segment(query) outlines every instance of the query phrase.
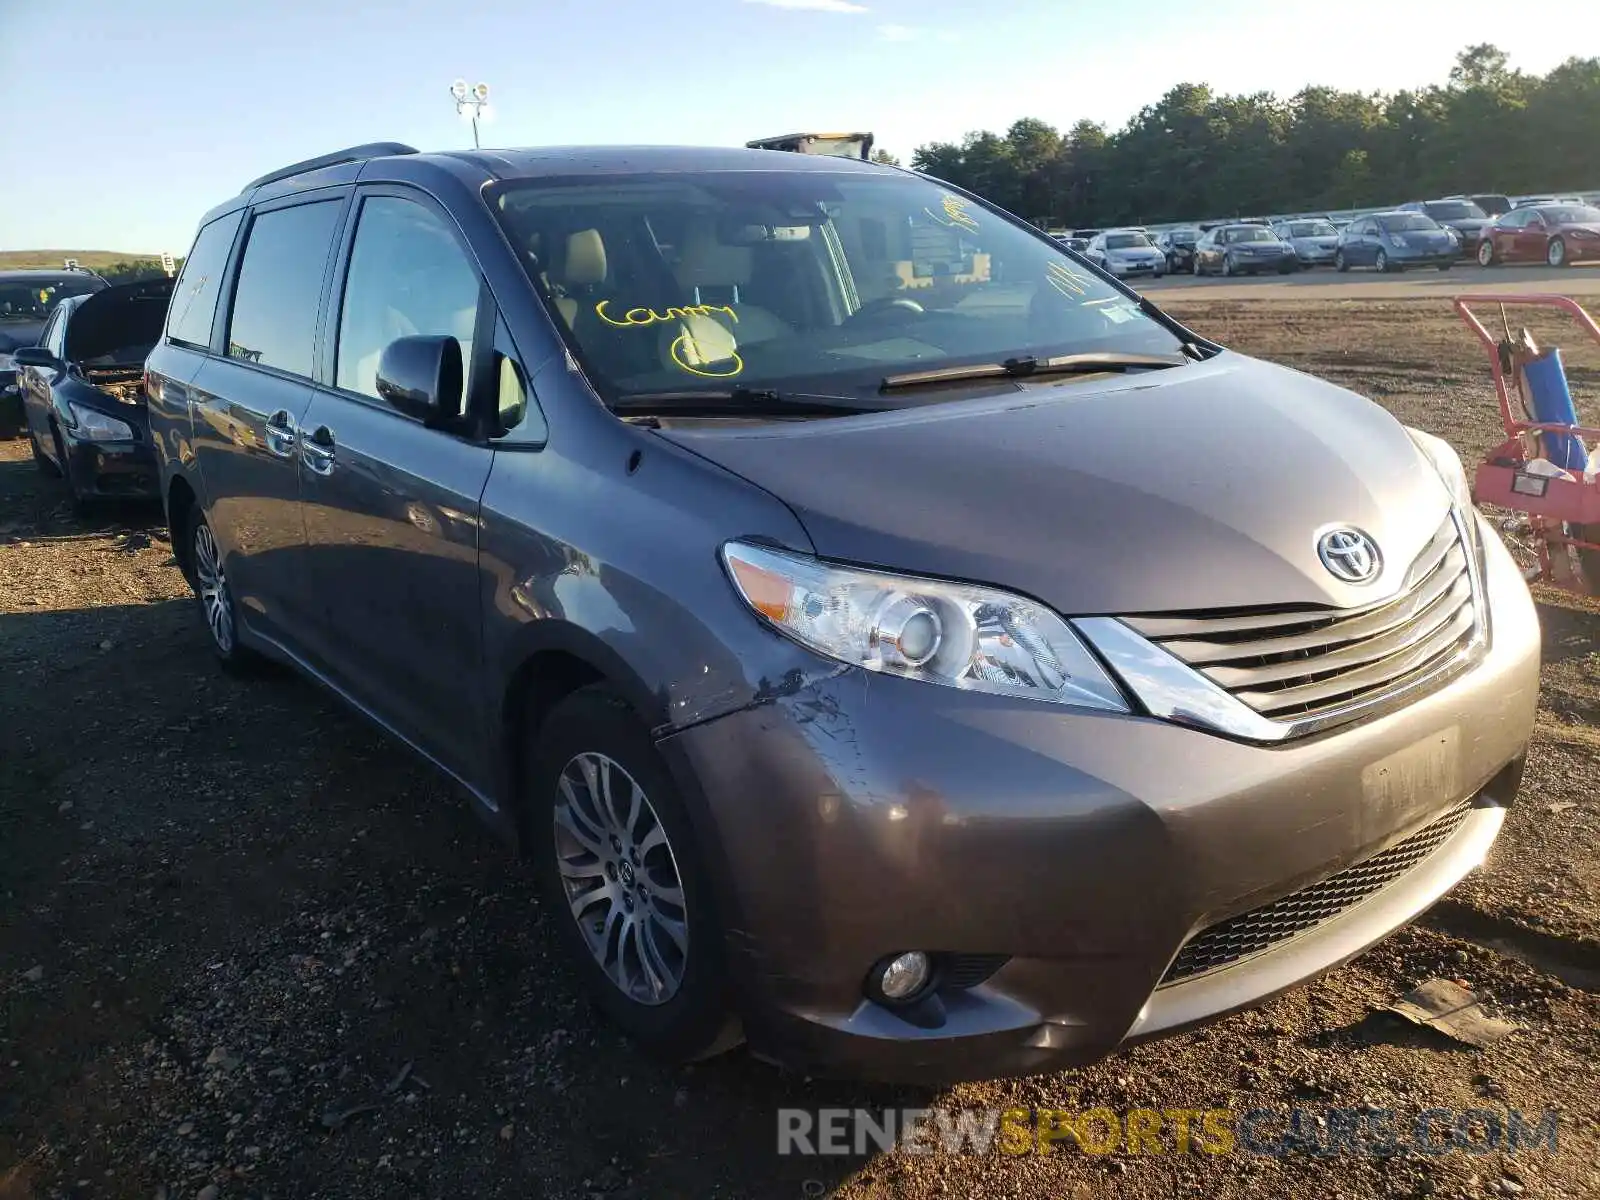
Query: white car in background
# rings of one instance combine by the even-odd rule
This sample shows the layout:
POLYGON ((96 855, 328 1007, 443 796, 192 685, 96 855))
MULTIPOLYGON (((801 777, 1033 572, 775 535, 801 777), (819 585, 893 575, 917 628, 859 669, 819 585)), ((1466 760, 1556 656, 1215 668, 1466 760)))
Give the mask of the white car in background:
POLYGON ((1086 254, 1088 259, 1118 277, 1141 275, 1160 277, 1166 273, 1166 256, 1145 231, 1134 229, 1119 229, 1103 231, 1090 241, 1086 254))

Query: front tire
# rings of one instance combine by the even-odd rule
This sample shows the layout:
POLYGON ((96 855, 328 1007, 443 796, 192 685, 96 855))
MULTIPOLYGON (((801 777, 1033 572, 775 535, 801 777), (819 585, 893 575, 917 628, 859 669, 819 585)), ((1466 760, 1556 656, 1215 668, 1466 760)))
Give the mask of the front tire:
POLYGON ((1374 264, 1376 270, 1380 273, 1388 273, 1391 269, 1391 264, 1385 251, 1380 248, 1377 252, 1374 264))
POLYGON ((1341 248, 1336 253, 1334 263, 1335 268, 1337 272, 1342 273, 1348 272, 1349 268, 1349 264, 1344 252, 1341 248))
POLYGON ((1232 257, 1224 254, 1222 268, 1222 275, 1225 277, 1232 277, 1235 273, 1232 257))
POLYGON ((1492 239, 1484 238, 1479 244, 1476 256, 1478 264, 1481 268, 1488 268, 1499 264, 1495 254, 1492 239))
POLYGON ((92 502, 82 494, 74 477, 70 460, 58 427, 52 425, 51 432, 59 476, 65 484, 68 492, 70 508, 73 515, 79 518, 86 518, 92 514, 92 502))
POLYGON ((27 434, 31 452, 36 468, 45 476, 51 478, 58 478, 61 473, 57 465, 44 453, 36 435, 31 426, 27 426, 27 434))
POLYGON ((1558 236, 1550 240, 1547 248, 1546 261, 1549 266, 1559 268, 1570 265, 1564 240, 1558 236))
POLYGON ((692 1061, 725 1051, 742 1039, 732 1012, 723 937, 710 881, 684 804, 644 725, 614 690, 597 684, 572 693, 543 723, 525 771, 524 836, 552 919, 590 993, 608 1017, 647 1052, 672 1062, 692 1061))

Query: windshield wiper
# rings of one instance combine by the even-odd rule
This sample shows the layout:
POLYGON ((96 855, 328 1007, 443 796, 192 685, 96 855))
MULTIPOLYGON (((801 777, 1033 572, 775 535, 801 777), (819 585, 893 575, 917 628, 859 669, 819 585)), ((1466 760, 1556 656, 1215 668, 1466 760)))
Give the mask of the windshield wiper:
POLYGON ((1153 355, 1116 353, 1080 353, 1053 357, 1019 356, 999 362, 974 364, 887 376, 881 383, 880 392, 917 386, 989 378, 1026 378, 1055 374, 1085 374, 1143 369, 1159 369, 1185 365, 1190 359, 1153 355))
POLYGON ((690 390, 631 393, 618 398, 610 407, 618 415, 739 416, 766 415, 790 417, 807 416, 829 416, 881 411, 878 407, 862 404, 848 397, 786 392, 770 389, 741 387, 729 390, 690 390))

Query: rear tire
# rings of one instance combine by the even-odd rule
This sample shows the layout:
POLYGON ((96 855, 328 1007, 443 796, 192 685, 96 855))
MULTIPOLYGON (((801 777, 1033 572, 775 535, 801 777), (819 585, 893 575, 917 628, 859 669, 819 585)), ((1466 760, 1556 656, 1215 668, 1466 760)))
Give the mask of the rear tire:
POLYGON ((1374 261, 1374 267, 1380 273, 1389 273, 1391 269, 1390 261, 1385 251, 1379 248, 1374 261))
POLYGON ((1225 254, 1223 258, 1222 273, 1223 277, 1232 277, 1235 273, 1235 269, 1231 257, 1225 254))
POLYGON ((189 547, 188 576, 202 621, 206 628, 213 654, 221 668, 229 674, 245 676, 257 673, 267 662, 262 656, 240 644, 236 607, 220 550, 199 506, 195 505, 190 511, 185 532, 189 547))
POLYGON ((1343 250, 1341 249, 1336 252, 1334 261, 1334 265, 1337 272, 1342 273, 1348 272, 1349 268, 1349 264, 1343 250))
POLYGON ((1497 265, 1499 261, 1495 255, 1493 241, 1486 237, 1479 244, 1476 256, 1478 264, 1481 268, 1487 268, 1497 265))
POLYGON ((1437 265, 1437 269, 1441 272, 1447 272, 1452 270, 1454 263, 1442 263, 1437 265))
POLYGON ((551 920, 597 1005, 632 1039, 653 1056, 680 1063, 708 1057, 735 1046, 743 1038, 731 1004, 723 930, 695 832, 669 772, 643 724, 615 691, 604 685, 592 685, 570 695, 545 719, 527 759, 521 810, 524 836, 551 920))

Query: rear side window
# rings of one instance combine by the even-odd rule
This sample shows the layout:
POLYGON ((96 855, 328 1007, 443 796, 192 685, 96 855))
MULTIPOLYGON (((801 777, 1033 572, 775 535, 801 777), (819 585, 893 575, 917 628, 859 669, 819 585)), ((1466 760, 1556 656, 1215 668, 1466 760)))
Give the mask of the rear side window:
POLYGON ((343 205, 339 200, 327 200, 259 213, 250 227, 235 292, 227 345, 228 356, 311 378, 315 331, 325 267, 343 205))
POLYGON ((209 346, 221 278, 243 213, 235 212, 219 218, 201 229, 187 258, 172 297, 167 333, 173 340, 202 348, 209 346))

